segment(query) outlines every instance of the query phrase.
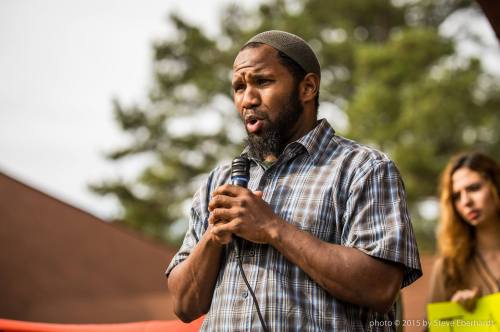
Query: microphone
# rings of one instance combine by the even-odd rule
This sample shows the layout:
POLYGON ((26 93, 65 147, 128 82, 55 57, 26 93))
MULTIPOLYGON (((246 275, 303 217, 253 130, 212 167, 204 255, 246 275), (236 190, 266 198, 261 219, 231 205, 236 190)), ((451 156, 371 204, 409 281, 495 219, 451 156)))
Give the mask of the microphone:
POLYGON ((249 161, 246 157, 240 156, 233 159, 231 169, 231 184, 247 188, 249 180, 249 161))
MULTIPOLYGON (((249 159, 243 156, 239 156, 232 160, 231 171, 231 184, 233 185, 240 186, 246 188, 248 184, 250 175, 249 174, 249 170, 250 164, 249 159)), ((260 310, 258 302, 254 292, 249 283, 245 274, 242 264, 242 260, 240 246, 242 239, 233 234, 233 241, 232 241, 236 255, 237 261, 238 266, 241 274, 246 286, 250 293, 253 299, 257 314, 262 327, 265 332, 269 331, 260 310)))
MULTIPOLYGON (((237 156, 239 157, 234 158, 231 165, 231 184, 237 186, 247 188, 249 180, 249 161, 246 157, 242 156, 237 156)), ((240 255, 240 250, 239 246, 237 242, 242 241, 235 235, 233 235, 233 242, 237 256, 238 258, 240 255)))

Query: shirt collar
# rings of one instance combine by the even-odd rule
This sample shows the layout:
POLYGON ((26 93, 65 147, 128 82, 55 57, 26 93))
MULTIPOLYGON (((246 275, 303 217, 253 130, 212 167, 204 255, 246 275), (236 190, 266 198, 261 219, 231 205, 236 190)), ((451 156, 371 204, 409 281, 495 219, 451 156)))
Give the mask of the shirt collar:
MULTIPOLYGON (((315 127, 303 136, 297 140, 290 143, 285 147, 283 154, 296 154, 298 151, 297 146, 305 148, 305 149, 310 156, 319 151, 323 141, 324 142, 328 142, 332 139, 335 134, 335 130, 331 126, 326 119, 321 119, 317 121, 317 122, 315 127)), ((253 159, 249 153, 249 148, 247 145, 241 154, 253 159)))
POLYGON ((332 139, 335 134, 334 130, 325 118, 320 120, 318 120, 316 125, 314 128, 299 139, 289 144, 299 144, 303 146, 307 151, 309 155, 312 155, 318 151, 323 142, 328 142, 332 139))

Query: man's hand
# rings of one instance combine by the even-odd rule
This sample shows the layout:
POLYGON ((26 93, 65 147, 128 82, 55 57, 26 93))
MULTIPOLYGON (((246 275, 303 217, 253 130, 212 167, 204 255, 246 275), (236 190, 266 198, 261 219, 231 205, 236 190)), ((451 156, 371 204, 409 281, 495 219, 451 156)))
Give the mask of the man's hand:
POLYGON ((471 312, 475 310, 475 308, 477 301, 481 295, 478 287, 476 287, 472 289, 467 289, 459 290, 452 296, 451 301, 459 304, 468 311, 471 312))
POLYGON ((262 192, 253 193, 246 188, 230 185, 223 185, 215 190, 209 203, 209 210, 211 214, 208 220, 212 228, 211 235, 218 243, 222 242, 229 243, 233 234, 255 243, 265 243, 271 245, 291 262, 299 267, 312 279, 333 296, 343 301, 362 306, 366 306, 379 312, 387 312, 391 307, 402 284, 404 269, 402 265, 372 257, 355 248, 346 247, 322 241, 307 231, 302 230, 280 218, 262 198, 262 192))
POLYGON ((213 237, 221 243, 226 244, 231 241, 231 235, 234 234, 249 241, 257 243, 269 243, 271 239, 272 235, 283 221, 275 214, 271 208, 262 198, 262 192, 257 192, 253 193, 249 190, 242 187, 227 184, 218 188, 212 193, 212 197, 208 208, 211 213, 208 222, 213 226, 211 230, 213 237))

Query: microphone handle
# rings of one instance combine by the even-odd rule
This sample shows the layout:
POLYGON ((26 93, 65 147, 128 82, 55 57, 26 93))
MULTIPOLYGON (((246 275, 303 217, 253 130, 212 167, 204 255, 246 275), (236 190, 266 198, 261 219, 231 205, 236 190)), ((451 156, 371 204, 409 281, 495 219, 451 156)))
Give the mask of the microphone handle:
MULTIPOLYGON (((232 236, 233 245, 236 255, 237 259, 241 259, 241 248, 243 244, 243 239, 238 236, 234 234, 232 236)), ((248 181, 248 177, 244 176, 235 176, 231 178, 231 184, 233 185, 242 187, 247 188, 248 181)))

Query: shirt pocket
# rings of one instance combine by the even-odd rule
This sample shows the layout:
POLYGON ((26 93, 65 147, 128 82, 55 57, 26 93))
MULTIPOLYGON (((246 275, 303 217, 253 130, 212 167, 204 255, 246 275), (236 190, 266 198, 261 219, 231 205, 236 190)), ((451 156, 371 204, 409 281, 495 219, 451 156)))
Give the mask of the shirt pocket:
POLYGON ((298 192, 296 195, 291 195, 284 200, 281 208, 276 208, 277 214, 286 221, 324 241, 329 241, 333 238, 335 238, 336 226, 339 215, 339 211, 336 208, 330 194, 331 190, 317 191, 307 191, 298 192))

